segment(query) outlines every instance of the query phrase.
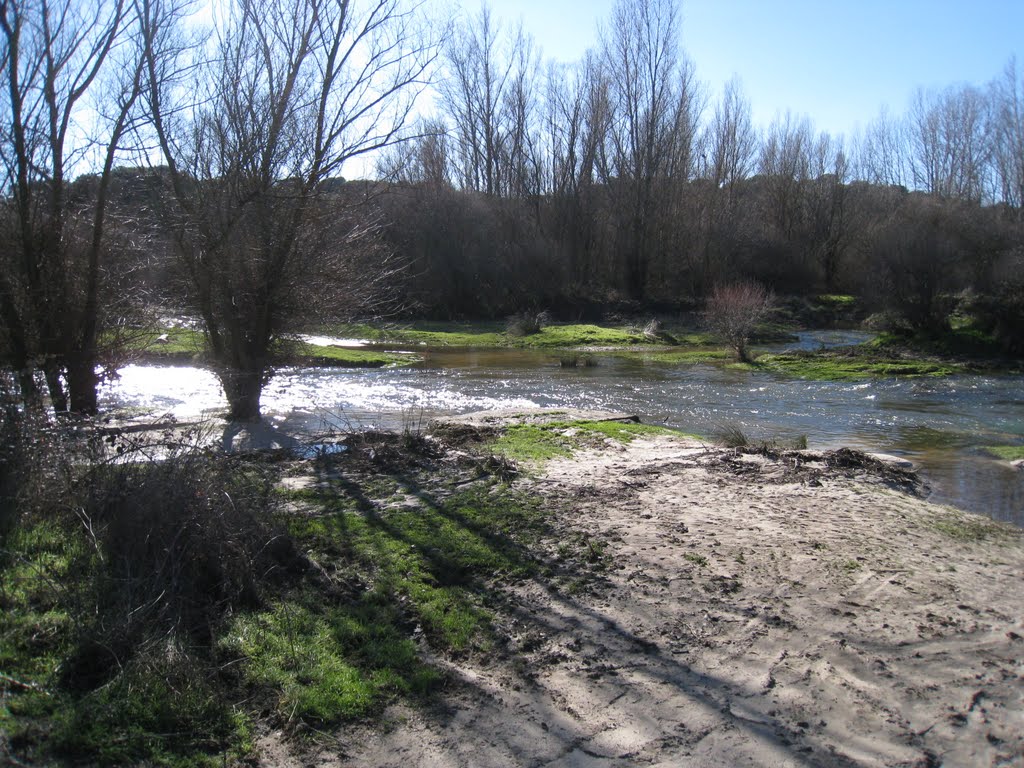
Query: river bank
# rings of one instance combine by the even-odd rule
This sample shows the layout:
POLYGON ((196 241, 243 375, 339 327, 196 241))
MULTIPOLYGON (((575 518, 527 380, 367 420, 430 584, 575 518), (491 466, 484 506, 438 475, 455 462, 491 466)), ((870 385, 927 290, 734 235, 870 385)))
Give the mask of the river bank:
MULTIPOLYGON (((1018 530, 927 502, 891 485, 901 476, 863 458, 729 452, 681 436, 649 435, 551 459, 514 483, 543 498, 568 503, 556 524, 561 542, 586 541, 601 565, 596 578, 569 590, 535 578, 502 585, 495 622, 505 634, 499 647, 484 655, 432 658, 447 676, 440 700, 424 708, 398 703, 378 723, 325 738, 315 755, 317 765, 373 766, 768 765, 844 766, 1019 765, 1024 758, 1019 656, 1024 643, 1024 547, 1018 530)), ((261 738, 262 766, 303 765, 275 731, 261 738)))
MULTIPOLYGON (((44 764, 52 758, 111 764, 326 766, 687 765, 1017 765, 1023 754, 1019 657, 1024 630, 1024 543, 1019 529, 919 499, 920 480, 899 464, 847 450, 728 449, 607 412, 517 411, 443 419, 422 432, 338 434, 303 460, 292 449, 219 458, 201 446, 149 465, 101 464, 86 489, 122 509, 128 529, 86 499, 90 529, 73 519, 27 517, 8 535, 0 564, 2 695, 0 754, 44 764), (144 614, 101 600, 99 625, 75 619, 123 556, 139 555, 131 570, 148 585, 151 556, 123 548, 142 540, 173 549, 177 586, 211 578, 208 557, 223 558, 230 585, 251 556, 259 566, 237 602, 214 601, 198 635, 167 635, 159 581, 144 614), (144 641, 123 647, 117 667, 94 663, 92 632, 115 632, 122 614, 144 641), (179 530, 175 499, 189 506, 179 530), (103 683, 94 691, 77 670, 103 683), (237 563, 239 545, 254 548, 237 563)), ((145 437, 111 433, 122 456, 142 439, 142 456, 154 455, 145 437)), ((188 442, 171 430, 157 440, 188 442)))

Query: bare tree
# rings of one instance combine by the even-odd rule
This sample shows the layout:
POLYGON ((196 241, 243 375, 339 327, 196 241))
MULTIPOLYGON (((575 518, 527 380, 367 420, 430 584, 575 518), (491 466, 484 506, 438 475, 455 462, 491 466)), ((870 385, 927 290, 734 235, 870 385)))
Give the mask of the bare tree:
POLYGON ((913 96, 908 117, 908 132, 911 150, 911 168, 915 185, 926 192, 945 198, 955 198, 980 203, 983 195, 988 149, 986 133, 986 101, 979 90, 969 86, 950 88, 938 93, 929 93, 919 89, 913 96))
POLYGON ((992 157, 996 179, 998 197, 1017 211, 1018 218, 1024 208, 1024 78, 1018 70, 1016 58, 1007 63, 1001 78, 995 80, 990 88, 992 107, 992 157))
POLYGON ((604 65, 609 86, 609 126, 606 149, 599 165, 600 176, 612 187, 617 209, 622 211, 623 223, 618 229, 623 240, 619 249, 624 255, 623 284, 630 298, 641 299, 647 285, 651 254, 661 245, 657 229, 672 218, 657 206, 670 198, 658 189, 665 181, 686 182, 693 176, 695 161, 694 146, 702 101, 692 65, 679 53, 679 11, 675 0, 619 0, 613 11, 610 28, 602 39, 604 65))
POLYGON ((805 117, 797 118, 788 112, 783 116, 777 117, 770 126, 762 144, 759 162, 759 171, 765 178, 769 208, 768 217, 786 241, 794 240, 802 216, 803 208, 804 182, 809 178, 813 136, 810 120, 805 117))
POLYGON ((829 293, 836 291, 841 263, 850 237, 848 196, 849 166, 842 138, 834 139, 826 133, 821 133, 818 138, 811 155, 810 179, 806 196, 808 235, 820 267, 825 290, 829 293))
POLYGON ((750 113, 750 104, 743 94, 741 84, 737 78, 732 78, 726 84, 721 98, 707 127, 703 144, 707 153, 707 164, 706 175, 713 182, 715 187, 727 190, 730 204, 735 184, 746 179, 753 166, 757 150, 757 133, 752 124, 750 113))
POLYGON ((872 184, 891 186, 903 186, 907 184, 908 175, 906 170, 907 154, 905 125, 900 121, 891 117, 884 107, 874 120, 870 122, 860 140, 857 153, 857 173, 860 178, 872 184))
POLYGON ((127 0, 56 3, 2 0, 0 4, 0 33, 3 39, 0 156, 3 178, 2 220, 4 252, 0 259, 0 300, 2 319, 26 402, 38 402, 33 370, 43 367, 54 410, 91 414, 97 412, 97 366, 104 308, 101 303, 107 200, 114 161, 132 122, 139 89, 141 66, 126 41, 133 30, 127 0), (84 197, 72 189, 72 176, 93 173, 97 182, 84 197))
POLYGON ((459 181, 463 188, 491 195, 520 198, 538 194, 540 183, 535 130, 537 59, 532 40, 519 26, 508 30, 492 16, 490 7, 484 2, 478 14, 464 21, 445 51, 446 75, 440 83, 441 104, 452 125, 459 181))
MULTIPOLYGON (((225 4, 213 30, 212 57, 185 70, 171 33, 181 13, 157 0, 142 0, 147 3, 148 95, 154 127, 169 173, 175 204, 175 228, 180 256, 191 280, 195 305, 204 323, 212 358, 229 404, 229 419, 259 420, 261 391, 271 372, 271 349, 302 305, 301 292, 315 287, 319 260, 351 245, 346 241, 327 243, 317 236, 317 219, 328 183, 349 160, 400 143, 416 97, 425 85, 445 27, 423 24, 422 4, 394 0, 293 0, 282 4, 272 0, 236 0, 225 4), (174 74, 192 72, 191 89, 185 89, 174 74)), ((335 303, 351 301, 352 296, 341 293, 335 303)), ((345 239, 351 241, 362 230, 356 229, 345 239)))
POLYGON ((748 343, 750 336, 758 324, 763 321, 772 308, 775 298, 763 285, 752 282, 719 284, 714 288, 705 305, 705 321, 708 328, 728 344, 734 351, 738 360, 742 362, 750 362, 748 343))

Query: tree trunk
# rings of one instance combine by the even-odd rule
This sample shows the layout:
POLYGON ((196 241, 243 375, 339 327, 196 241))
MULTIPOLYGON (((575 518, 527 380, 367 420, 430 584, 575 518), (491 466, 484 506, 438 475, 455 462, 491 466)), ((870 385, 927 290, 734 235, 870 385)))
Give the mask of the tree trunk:
POLYGON ((70 411, 81 416, 94 416, 98 411, 98 399, 97 394, 98 378, 91 355, 83 355, 82 359, 69 363, 67 369, 68 388, 70 399, 70 411))
POLYGON ((61 366, 54 357, 47 357, 43 364, 43 369, 47 385, 50 395, 51 402, 54 412, 59 415, 68 413, 68 404, 67 395, 61 377, 61 366))
POLYGON ((231 421, 256 422, 261 421, 260 408, 260 401, 264 379, 264 370, 243 370, 221 369, 218 374, 222 384, 229 406, 229 412, 227 418, 231 421))

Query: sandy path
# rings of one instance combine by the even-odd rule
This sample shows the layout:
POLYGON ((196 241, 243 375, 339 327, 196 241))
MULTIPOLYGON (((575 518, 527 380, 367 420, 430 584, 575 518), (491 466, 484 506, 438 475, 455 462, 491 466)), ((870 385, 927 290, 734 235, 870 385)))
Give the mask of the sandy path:
POLYGON ((540 582, 517 586, 502 621, 512 639, 509 652, 473 662, 443 662, 452 676, 441 707, 428 712, 395 706, 380 730, 351 732, 306 764, 372 767, 453 766, 1024 766, 1024 546, 1019 535, 872 483, 840 478, 783 480, 779 464, 755 458, 744 476, 715 467, 720 453, 683 439, 659 437, 551 462, 534 482, 540 492, 575 499, 567 528, 603 542, 611 567, 602 586, 576 594, 556 593, 540 582), (974 536, 955 538, 967 520, 974 536))

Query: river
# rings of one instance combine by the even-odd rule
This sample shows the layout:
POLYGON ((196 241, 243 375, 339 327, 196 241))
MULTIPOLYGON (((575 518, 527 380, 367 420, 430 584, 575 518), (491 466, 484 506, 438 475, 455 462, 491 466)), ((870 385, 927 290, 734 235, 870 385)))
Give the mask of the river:
MULTIPOLYGON (((595 367, 562 368, 558 352, 502 349, 457 349, 421 350, 423 362, 409 367, 377 369, 289 368, 280 370, 265 389, 262 406, 269 422, 284 432, 310 433, 325 428, 417 428, 433 415, 512 407, 571 407, 607 409, 637 414, 644 421, 711 436, 725 427, 737 427, 753 439, 791 440, 805 434, 810 448, 853 447, 903 456, 914 461, 932 491, 929 498, 1024 526, 1024 473, 982 454, 982 445, 1024 444, 1024 378, 1018 376, 970 375, 931 379, 892 378, 855 382, 807 382, 760 372, 737 371, 710 365, 672 365, 595 353, 595 367)), ((185 366, 130 365, 102 389, 103 406, 141 408, 187 421, 225 408, 216 378, 204 369, 185 366)), ((807 347, 855 341, 856 337, 803 334, 797 346, 807 347)))

